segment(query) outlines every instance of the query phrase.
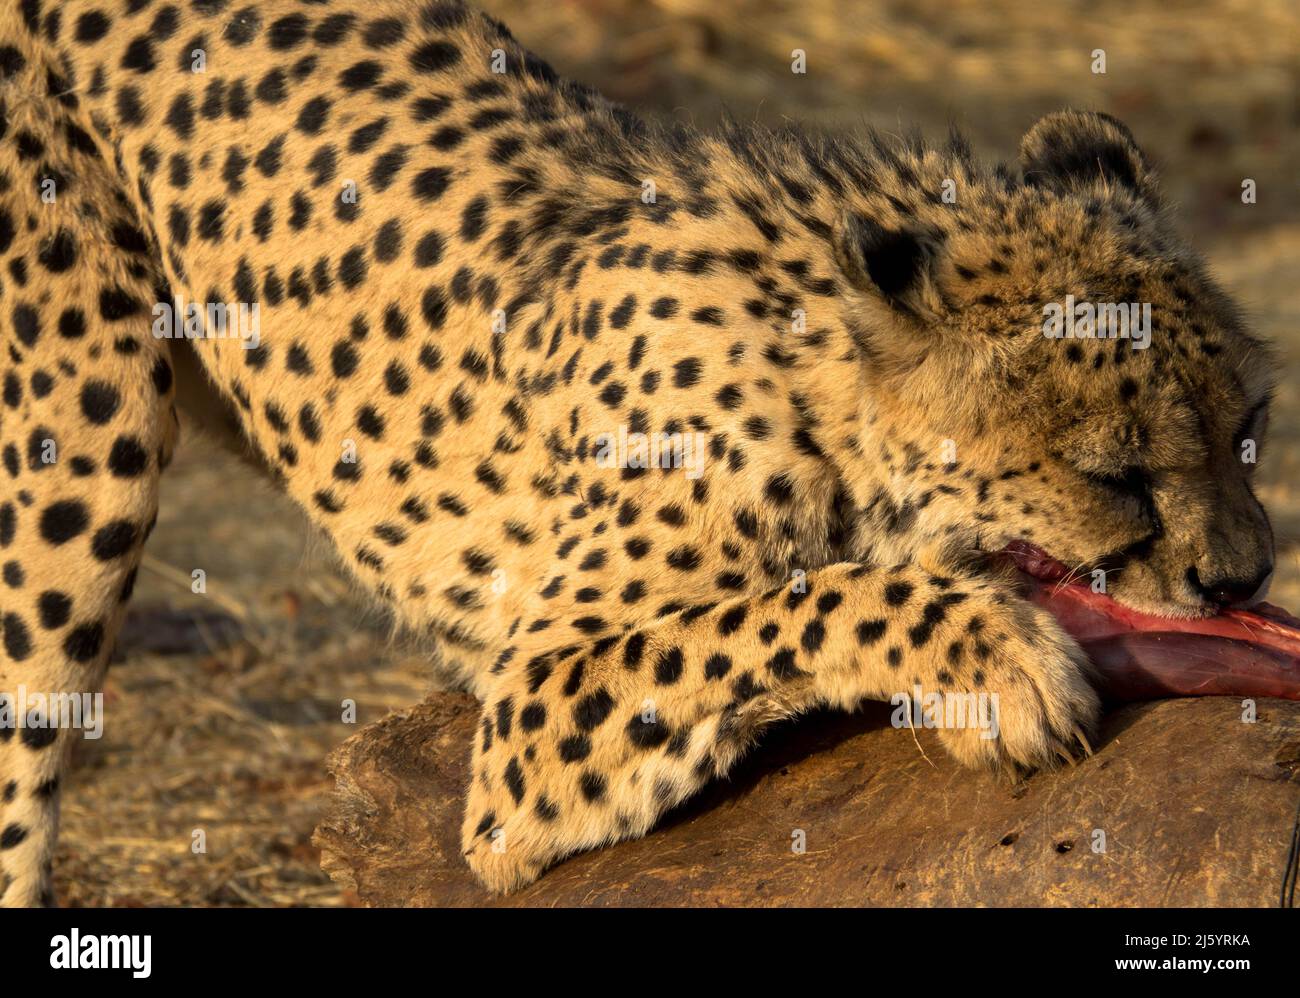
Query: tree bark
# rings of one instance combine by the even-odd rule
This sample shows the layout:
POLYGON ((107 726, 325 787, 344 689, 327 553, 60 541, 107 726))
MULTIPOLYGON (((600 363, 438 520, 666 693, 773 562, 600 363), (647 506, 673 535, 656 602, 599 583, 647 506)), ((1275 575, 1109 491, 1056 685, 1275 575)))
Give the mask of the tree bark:
POLYGON ((820 713, 778 726, 732 774, 675 811, 647 838, 572 857, 514 895, 493 898, 476 882, 459 855, 461 804, 479 705, 466 695, 441 693, 371 725, 340 746, 329 759, 337 790, 315 837, 326 872, 368 906, 536 905, 541 906, 777 905, 1036 906, 1277 906, 1300 790, 1300 703, 1262 699, 1256 723, 1243 723, 1241 701, 1219 697, 1138 703, 1107 715, 1095 757, 1057 772, 1038 774, 1019 784, 959 768, 947 757, 933 731, 894 729, 888 705, 868 704, 856 715, 820 713))

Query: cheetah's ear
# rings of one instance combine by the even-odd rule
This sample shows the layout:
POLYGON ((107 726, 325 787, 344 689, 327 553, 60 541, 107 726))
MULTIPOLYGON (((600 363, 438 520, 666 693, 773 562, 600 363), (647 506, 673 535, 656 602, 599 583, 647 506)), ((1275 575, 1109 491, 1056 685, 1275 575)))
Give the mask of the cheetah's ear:
POLYGON ((1059 191, 1065 191, 1098 182, 1125 187, 1155 205, 1159 200, 1154 176, 1147 159, 1127 127, 1117 119, 1104 113, 1065 110, 1047 115, 1031 127, 1021 141, 1020 155, 1025 181, 1028 185, 1059 191))
POLYGON ((919 317, 936 305, 934 284, 931 274, 936 247, 932 239, 921 232, 910 228, 896 229, 887 228, 874 220, 854 212, 846 215, 834 232, 834 246, 837 262, 850 283, 859 290, 883 298, 888 305, 898 311, 919 317))

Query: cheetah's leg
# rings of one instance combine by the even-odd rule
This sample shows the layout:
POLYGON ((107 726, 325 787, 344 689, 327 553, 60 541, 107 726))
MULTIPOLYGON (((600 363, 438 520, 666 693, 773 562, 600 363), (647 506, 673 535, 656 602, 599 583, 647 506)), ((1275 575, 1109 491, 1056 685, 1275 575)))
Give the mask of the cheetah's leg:
POLYGON ((1098 700, 1085 677, 1086 662, 1078 646, 1042 611, 1009 593, 1003 583, 972 577, 948 580, 909 566, 888 570, 841 564, 809 574, 806 592, 780 591, 679 612, 646 629, 583 646, 567 654, 541 654, 507 676, 487 700, 476 740, 462 839, 469 864, 491 889, 505 892, 533 880, 547 865, 575 851, 646 833, 663 812, 693 793, 710 777, 725 774, 767 723, 819 705, 850 709, 864 698, 886 699, 919 683, 926 692, 996 694, 996 738, 973 727, 942 732, 947 746, 963 762, 1050 766, 1097 717, 1098 700))
POLYGON ((131 226, 96 155, 66 146, 47 109, 11 102, 8 132, 0 142, 0 261, 3 271, 0 437, 0 622, 0 696, 9 707, 3 716, 15 723, 0 728, 0 905, 53 904, 50 864, 55 843, 60 778, 74 740, 86 734, 88 719, 83 713, 80 730, 42 725, 36 695, 97 694, 144 541, 157 512, 159 474, 173 443, 172 380, 165 341, 151 338, 148 303, 152 301, 143 236, 131 226), (42 171, 59 178, 49 202, 40 198, 42 171))

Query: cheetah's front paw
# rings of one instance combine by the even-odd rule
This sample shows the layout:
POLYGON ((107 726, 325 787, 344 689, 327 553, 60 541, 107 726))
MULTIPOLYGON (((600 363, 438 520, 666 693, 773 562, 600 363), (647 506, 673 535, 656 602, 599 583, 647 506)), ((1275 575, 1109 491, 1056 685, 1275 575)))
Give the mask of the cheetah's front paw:
POLYGON ((1021 599, 1009 599, 986 617, 984 627, 973 643, 983 657, 971 692, 988 695, 990 726, 983 731, 975 727, 942 727, 941 738, 951 754, 965 765, 1003 767, 1010 764, 1022 771, 1053 767, 1063 762, 1072 762, 1080 754, 1091 754, 1090 744, 1100 712, 1100 700, 1089 679, 1093 669, 1077 642, 1045 611, 1021 599))
POLYGON ((466 861, 474 873, 487 888, 496 893, 507 893, 535 881, 549 864, 546 851, 541 818, 513 806, 513 802, 501 799, 508 790, 503 787, 497 796, 484 789, 476 782, 468 794, 466 815, 462 831, 462 847, 466 861))

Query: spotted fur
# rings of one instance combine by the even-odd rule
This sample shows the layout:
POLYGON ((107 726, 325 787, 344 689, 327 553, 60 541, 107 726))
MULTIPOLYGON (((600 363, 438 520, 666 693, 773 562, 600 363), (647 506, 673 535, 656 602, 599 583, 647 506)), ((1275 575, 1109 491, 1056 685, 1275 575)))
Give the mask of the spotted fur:
MULTIPOLYGON (((1037 123, 1023 141, 1020 171, 979 164, 959 136, 943 144, 729 125, 714 134, 657 127, 556 74, 492 19, 453 2, 21 1, 0 12, 0 563, 0 691, 96 689, 158 505, 158 480, 175 444, 175 403, 228 420, 280 484, 331 538, 357 578, 412 628, 439 637, 466 686, 484 701, 464 819, 465 857, 490 889, 512 890, 571 852, 643 833, 669 808, 729 768, 769 721, 827 704, 845 708, 907 688, 1000 694, 1000 738, 945 731, 949 747, 966 763, 1050 766, 1097 717, 1080 649, 979 555, 1023 536, 1069 562, 1113 568, 1112 595, 1136 607, 1188 617, 1252 595, 1271 568, 1272 538, 1237 452, 1243 436, 1260 436, 1273 372, 1269 357, 1170 226, 1148 163, 1123 125, 1102 115, 1066 111, 1037 123), (1065 296, 1154 303, 1152 347, 1043 337, 1041 307, 1065 296), (154 302, 257 302, 261 343, 154 337, 154 302), (618 431, 702 435, 703 470, 600 466, 600 442, 618 431)), ((60 775, 73 732, 0 730, 0 886, 5 904, 47 903, 60 775)))

